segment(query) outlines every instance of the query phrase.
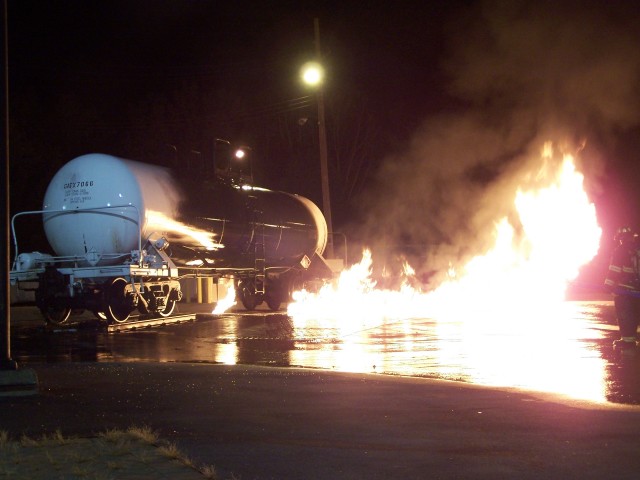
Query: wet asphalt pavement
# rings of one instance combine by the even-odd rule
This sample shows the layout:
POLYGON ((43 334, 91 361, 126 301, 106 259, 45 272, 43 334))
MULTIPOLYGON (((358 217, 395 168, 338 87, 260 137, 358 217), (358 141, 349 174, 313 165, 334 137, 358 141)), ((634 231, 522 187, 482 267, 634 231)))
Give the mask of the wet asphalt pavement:
POLYGON ((174 443, 198 465, 214 465, 222 478, 261 479, 374 479, 471 478, 566 479, 637 478, 640 467, 639 446, 640 414, 635 407, 608 407, 562 402, 521 392, 439 380, 332 372, 318 370, 252 366, 146 362, 124 363, 73 363, 35 364, 40 393, 32 397, 0 399, 0 424, 15 437, 23 433, 34 436, 59 429, 65 435, 87 436, 109 429, 145 425, 159 432, 160 436, 174 443))
POLYGON ((618 336, 612 301, 567 301, 561 311, 541 322, 501 325, 470 326, 430 319, 393 320, 382 323, 328 323, 298 322, 285 314, 263 311, 252 314, 243 311, 219 316, 209 315, 211 306, 189 304, 180 306, 181 313, 195 313, 197 320, 184 323, 110 333, 89 314, 80 315, 77 322, 54 328, 44 327, 36 308, 25 307, 13 308, 12 357, 21 363, 90 362, 134 362, 145 361, 256 365, 278 367, 305 367, 333 371, 411 376, 461 381, 482 385, 523 389, 558 394, 569 398, 607 403, 640 404, 640 359, 621 360, 615 357, 610 344, 618 336))
POLYGON ((640 409, 637 404, 637 360, 622 363, 611 357, 610 342, 616 335, 609 304, 582 304, 567 317, 580 320, 568 333, 548 332, 565 339, 564 360, 571 368, 559 364, 553 373, 542 359, 547 354, 557 363, 553 342, 538 344, 538 370, 513 356, 487 365, 471 346, 480 340, 439 330, 427 321, 413 321, 417 335, 406 324, 361 326, 322 334, 311 325, 295 325, 282 315, 206 317, 186 324, 110 334, 88 321, 65 329, 45 329, 24 312, 16 312, 12 333, 14 358, 38 375, 38 395, 28 397, 0 398, 0 428, 17 437, 61 430, 64 435, 88 436, 108 429, 145 425, 157 430, 162 437, 174 442, 199 465, 215 465, 222 478, 262 479, 515 478, 532 479, 637 478, 640 467, 640 409), (581 400, 565 391, 543 394, 539 390, 478 385, 496 364, 515 365, 523 376, 561 377, 551 385, 579 381, 604 386, 605 400, 581 400), (422 372, 406 378, 408 364, 422 372), (370 373, 344 372, 346 364, 370 373))

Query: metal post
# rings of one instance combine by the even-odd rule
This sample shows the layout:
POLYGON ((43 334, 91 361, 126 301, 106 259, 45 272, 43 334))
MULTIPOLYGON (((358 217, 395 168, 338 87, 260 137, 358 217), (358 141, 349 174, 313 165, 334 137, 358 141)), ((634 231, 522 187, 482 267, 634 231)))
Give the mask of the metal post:
POLYGON ((4 218, 2 222, 2 238, 4 243, 2 250, 3 257, 2 262, 2 273, 0 283, 2 294, 0 301, 0 346, 1 352, 0 369, 7 370, 17 369, 17 363, 11 359, 10 336, 10 285, 9 274, 10 268, 9 264, 10 260, 10 197, 9 190, 10 182, 9 155, 10 151, 9 142, 9 96, 8 55, 8 13, 7 0, 4 0, 3 22, 4 26, 4 62, 5 132, 5 167, 1 169, 4 176, 0 182, 5 185, 5 192, 2 196, 2 209, 4 213, 4 218))
MULTIPOLYGON (((326 253, 327 258, 333 258, 334 254, 333 249, 333 234, 329 184, 327 142, 326 134, 325 113, 323 86, 321 81, 317 91, 318 115, 318 125, 321 173, 321 180, 323 203, 323 210, 328 227, 329 235, 326 253)), ((315 17, 314 22, 315 43, 316 55, 319 61, 321 60, 320 33, 319 26, 319 19, 315 17)))

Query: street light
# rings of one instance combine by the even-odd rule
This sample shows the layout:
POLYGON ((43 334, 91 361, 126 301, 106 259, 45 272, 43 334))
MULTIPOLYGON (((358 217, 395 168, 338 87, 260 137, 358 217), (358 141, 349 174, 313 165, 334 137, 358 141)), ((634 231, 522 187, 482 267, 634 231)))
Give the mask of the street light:
MULTIPOLYGON (((308 85, 316 88, 316 92, 318 115, 318 128, 321 174, 321 180, 323 203, 323 210, 327 223, 329 236, 326 253, 327 258, 334 258, 332 232, 333 232, 332 223, 327 154, 327 144, 325 118, 325 112, 323 88, 324 70, 321 64, 317 62, 308 62, 301 68, 301 77, 303 82, 308 85)), ((319 24, 316 18, 314 24, 315 29, 316 49, 316 54, 319 59, 320 57, 319 24)))
POLYGON ((324 79, 324 69, 320 63, 311 61, 304 64, 301 70, 301 77, 304 83, 311 86, 315 87, 321 85, 324 79))
POLYGON ((250 146, 243 145, 235 148, 233 155, 233 162, 235 167, 238 171, 239 179, 242 181, 248 181, 253 184, 253 169, 252 171, 253 162, 251 152, 252 150, 250 146))

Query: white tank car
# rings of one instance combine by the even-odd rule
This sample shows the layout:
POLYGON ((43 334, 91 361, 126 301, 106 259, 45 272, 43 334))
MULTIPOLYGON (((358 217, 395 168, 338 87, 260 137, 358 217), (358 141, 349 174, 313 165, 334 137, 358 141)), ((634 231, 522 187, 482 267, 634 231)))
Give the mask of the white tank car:
POLYGON ((247 255, 258 241, 263 244, 267 266, 290 266, 299 262, 303 256, 321 255, 326 247, 328 235, 327 224, 319 208, 308 199, 289 193, 225 183, 206 183, 200 178, 182 178, 182 184, 168 169, 102 154, 88 154, 70 161, 56 173, 45 194, 43 222, 47 239, 58 256, 72 257, 82 265, 100 266, 120 263, 149 239, 164 237, 172 246, 173 260, 178 266, 187 264, 197 258, 206 258, 219 267, 247 267, 247 255))
POLYGON ((104 154, 87 154, 70 161, 59 170, 50 182, 44 198, 43 209, 47 212, 43 216, 44 228, 47 239, 56 254, 62 256, 84 257, 90 265, 102 265, 118 263, 125 256, 138 249, 141 236, 145 238, 150 232, 145 231, 145 212, 150 211, 159 212, 172 219, 180 199, 180 194, 166 169, 104 154))
POLYGON ((249 311, 264 301, 275 311, 286 300, 291 289, 301 281, 313 280, 331 273, 321 256, 327 243, 328 235, 326 220, 316 205, 305 197, 241 184, 234 177, 203 176, 194 171, 172 172, 164 168, 103 154, 87 154, 71 160, 56 173, 46 190, 42 210, 45 235, 56 256, 34 253, 18 255, 11 281, 37 281, 36 303, 49 323, 63 323, 74 310, 88 310, 109 322, 125 322, 136 308, 143 315, 169 316, 182 296, 179 278, 209 276, 215 279, 233 276, 238 297, 249 311))

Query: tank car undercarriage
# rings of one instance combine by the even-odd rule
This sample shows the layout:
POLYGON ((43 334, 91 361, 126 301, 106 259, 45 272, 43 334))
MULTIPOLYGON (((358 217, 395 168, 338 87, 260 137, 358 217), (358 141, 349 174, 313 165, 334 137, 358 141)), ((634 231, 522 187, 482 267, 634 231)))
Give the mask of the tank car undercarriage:
POLYGON ((39 285, 35 292, 35 300, 47 323, 58 324, 65 323, 73 311, 89 310, 98 318, 109 323, 125 323, 136 309, 143 315, 167 317, 174 311, 176 304, 182 297, 178 280, 150 277, 119 276, 103 278, 99 277, 82 279, 77 278, 78 269, 75 269, 74 282, 70 283, 70 275, 66 275, 55 268, 47 267, 40 277, 39 285))
POLYGON ((255 310, 258 305, 265 302, 269 308, 274 311, 279 310, 282 304, 289 301, 291 292, 295 289, 296 281, 295 275, 284 274, 280 275, 275 274, 267 275, 263 285, 260 275, 252 275, 240 274, 235 277, 234 282, 236 297, 247 310, 255 310))
POLYGON ((247 310, 253 310, 264 301, 272 311, 279 310, 283 303, 288 302, 292 291, 302 287, 306 268, 283 267, 259 270, 244 268, 207 269, 201 270, 185 268, 181 271, 158 245, 147 242, 141 257, 136 250, 125 264, 106 266, 77 266, 83 259, 77 258, 72 262, 47 255, 29 257, 30 268, 11 270, 11 282, 21 288, 21 284, 38 286, 34 290, 36 304, 48 324, 64 324, 74 312, 90 311, 100 320, 110 324, 127 322, 132 316, 137 314, 149 318, 170 316, 183 295, 178 278, 189 277, 233 278, 237 298, 247 310))
MULTIPOLYGON (((96 317, 108 323, 125 323, 136 309, 143 315, 166 317, 171 315, 182 296, 178 275, 178 270, 159 244, 154 245, 148 242, 140 255, 138 251, 133 251, 129 261, 119 265, 105 266, 77 266, 84 259, 76 258, 72 260, 47 256, 37 256, 31 261, 26 262, 30 268, 24 269, 17 268, 11 271, 11 282, 20 286, 21 282, 36 282, 35 295, 35 303, 42 313, 47 323, 60 324, 67 321, 72 312, 87 310, 93 312, 96 317)), ((25 263, 17 261, 16 266, 25 263)))

